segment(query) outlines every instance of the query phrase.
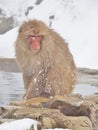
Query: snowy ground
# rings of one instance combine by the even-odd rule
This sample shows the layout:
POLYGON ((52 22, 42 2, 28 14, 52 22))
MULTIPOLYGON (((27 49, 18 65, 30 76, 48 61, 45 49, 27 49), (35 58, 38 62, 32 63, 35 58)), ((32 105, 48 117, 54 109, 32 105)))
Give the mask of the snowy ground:
MULTIPOLYGON (((49 25, 51 21, 49 18, 50 16, 54 16, 54 18, 52 21, 52 28, 56 30, 69 44, 69 47, 74 57, 77 66, 79 67, 83 67, 95 69, 98 69, 98 57, 97 59, 98 53, 98 35, 97 37, 98 31, 98 1, 96 0, 68 0, 64 1, 60 0, 56 1, 57 0, 48 0, 42 1, 39 5, 35 4, 37 0, 27 0, 29 1, 22 0, 18 1, 8 0, 0 0, 0 4, 6 8, 11 16, 15 16, 21 24, 24 20, 26 20, 36 18, 42 20, 48 25, 49 25), (27 10, 27 7, 30 7, 31 5, 33 9, 29 11, 29 13, 27 17, 25 14, 27 10)), ((19 28, 15 28, 3 35, 0 35, 0 57, 15 57, 14 48, 15 42, 17 35, 17 29, 19 28)))
POLYGON ((37 130, 37 126, 38 122, 34 120, 28 118, 24 118, 26 119, 16 120, 11 122, 7 122, 0 125, 0 130, 24 130, 31 129, 29 128, 33 125, 34 126, 34 130, 37 130))
MULTIPOLYGON (((9 122, 4 123, 0 125, 0 130, 29 130, 32 125, 34 129, 34 130, 38 130, 37 127, 38 122, 35 120, 27 118, 23 119, 22 119, 9 122)), ((70 130, 68 129, 64 129, 57 128, 53 129, 42 129, 45 130, 70 130)))

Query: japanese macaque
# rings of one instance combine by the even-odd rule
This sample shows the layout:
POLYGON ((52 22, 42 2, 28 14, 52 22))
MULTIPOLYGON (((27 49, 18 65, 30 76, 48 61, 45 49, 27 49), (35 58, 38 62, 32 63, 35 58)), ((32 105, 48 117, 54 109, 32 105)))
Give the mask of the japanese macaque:
POLYGON ((18 39, 17 37, 15 50, 16 52, 16 57, 18 64, 20 68, 23 73, 23 78, 26 91, 25 95, 24 93, 24 99, 28 99, 36 97, 48 97, 58 95, 64 96, 66 94, 70 94, 72 91, 74 87, 76 80, 76 68, 72 55, 69 50, 67 44, 60 35, 51 29, 49 29, 42 21, 34 20, 30 20, 32 21, 24 22, 22 25, 19 30, 18 39))

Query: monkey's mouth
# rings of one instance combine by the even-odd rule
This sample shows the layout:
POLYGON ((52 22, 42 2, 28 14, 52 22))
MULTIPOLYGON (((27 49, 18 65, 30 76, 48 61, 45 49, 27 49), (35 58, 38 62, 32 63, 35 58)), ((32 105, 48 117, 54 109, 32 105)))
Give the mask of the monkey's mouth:
POLYGON ((28 41, 30 45, 31 50, 35 50, 36 51, 40 50, 41 46, 42 36, 40 35, 31 35, 29 36, 28 37, 28 41))

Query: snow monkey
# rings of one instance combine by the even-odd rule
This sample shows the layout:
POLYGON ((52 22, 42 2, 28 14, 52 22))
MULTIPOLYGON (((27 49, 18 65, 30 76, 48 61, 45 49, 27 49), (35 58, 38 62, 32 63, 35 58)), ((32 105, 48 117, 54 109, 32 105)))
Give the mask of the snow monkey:
POLYGON ((24 99, 28 99, 36 97, 48 97, 58 95, 64 96, 66 94, 70 94, 72 91, 74 87, 76 80, 76 67, 74 62, 73 57, 69 49, 67 44, 64 40, 58 33, 53 30, 49 28, 41 21, 34 19, 35 20, 30 20, 22 24, 19 30, 19 33, 16 41, 15 48, 16 55, 16 59, 20 68, 23 73, 23 77, 25 89, 26 91, 24 95, 24 99))

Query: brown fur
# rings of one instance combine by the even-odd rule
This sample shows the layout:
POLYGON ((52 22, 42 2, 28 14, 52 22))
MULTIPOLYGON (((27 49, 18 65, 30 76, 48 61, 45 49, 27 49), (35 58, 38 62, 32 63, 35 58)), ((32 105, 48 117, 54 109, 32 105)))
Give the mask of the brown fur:
POLYGON ((76 80, 76 69, 75 64, 73 60, 73 58, 69 50, 67 45, 61 37, 54 31, 48 28, 43 22, 35 20, 33 20, 23 23, 23 24, 20 28, 18 37, 16 43, 16 58, 21 69, 23 73, 24 84, 26 89, 26 92, 24 98, 28 99, 34 97, 43 96, 47 96, 62 95, 71 93, 75 84, 76 80), (37 52, 31 51, 28 44, 26 39, 28 35, 33 35, 36 34, 42 35, 44 36, 43 40, 41 44, 41 49, 37 52))

